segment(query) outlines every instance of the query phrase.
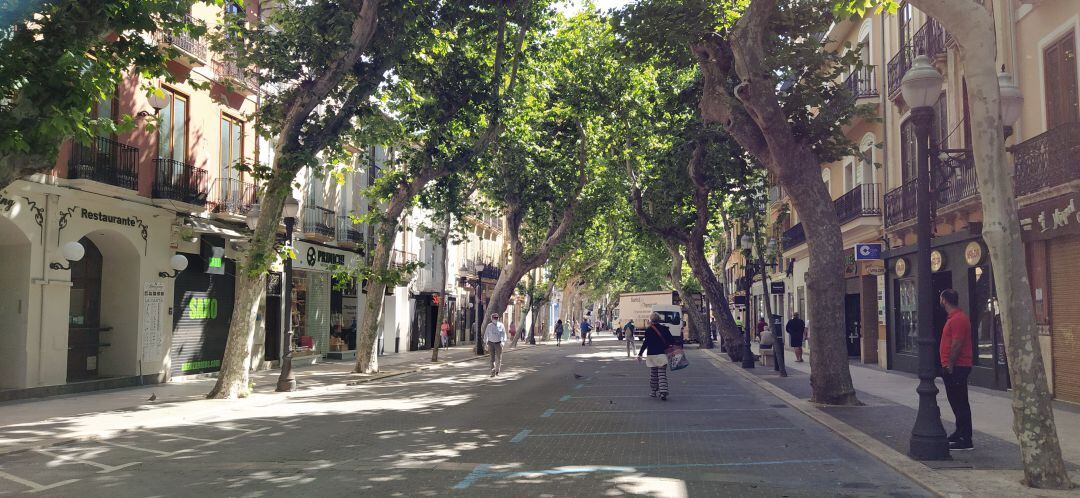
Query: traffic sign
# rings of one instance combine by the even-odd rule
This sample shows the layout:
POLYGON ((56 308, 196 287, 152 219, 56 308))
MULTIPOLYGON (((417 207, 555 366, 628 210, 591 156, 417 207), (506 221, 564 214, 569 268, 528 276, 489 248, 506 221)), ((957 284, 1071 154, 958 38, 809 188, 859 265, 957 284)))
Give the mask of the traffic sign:
POLYGON ((863 244, 855 244, 854 251, 856 260, 882 260, 882 252, 883 248, 881 243, 865 243, 863 244))

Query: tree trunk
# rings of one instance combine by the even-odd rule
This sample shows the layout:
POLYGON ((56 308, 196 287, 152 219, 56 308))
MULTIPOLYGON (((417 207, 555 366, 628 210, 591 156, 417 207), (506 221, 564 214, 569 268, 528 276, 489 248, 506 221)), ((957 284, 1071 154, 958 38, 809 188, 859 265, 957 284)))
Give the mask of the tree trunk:
POLYGON ((723 337, 728 356, 732 361, 740 361, 742 357, 744 337, 736 324, 731 312, 727 294, 723 284, 719 282, 714 271, 706 260, 703 249, 703 242, 691 240, 686 249, 687 260, 695 276, 702 285, 707 298, 717 314, 719 334, 723 337))
MULTIPOLYGON (((698 339, 700 345, 703 339, 711 339, 710 331, 706 330, 705 325, 705 321, 700 312, 691 301, 691 296, 685 291, 681 281, 683 259, 678 245, 665 241, 665 245, 672 259, 672 265, 670 275, 671 282, 673 287, 680 297, 686 309, 687 321, 694 330, 698 332, 699 338, 698 339), (700 337, 704 333, 708 337, 704 338, 700 337)), ((687 332, 686 339, 692 339, 687 332)))
POLYGON ((438 316, 436 322, 439 329, 439 336, 434 342, 432 349, 432 362, 438 362, 438 354, 442 339, 441 330, 443 321, 446 319, 448 309, 447 294, 446 290, 449 276, 449 270, 448 265, 449 253, 448 249, 449 237, 451 227, 452 215, 447 213, 444 220, 442 229, 440 232, 440 242, 442 249, 442 263, 439 292, 440 299, 438 316))
POLYGON ((386 288, 388 284, 381 278, 381 273, 385 272, 388 267, 397 227, 397 216, 384 218, 376 230, 377 242, 373 252, 371 265, 373 277, 369 278, 364 313, 358 326, 357 333, 357 359, 354 372, 368 374, 378 372, 378 352, 375 347, 379 336, 386 288))
POLYGON ((275 259, 275 240, 285 199, 291 192, 292 176, 285 172, 279 172, 269 182, 260 199, 260 208, 257 225, 244 254, 237 276, 235 301, 221 367, 215 385, 206 397, 217 399, 233 399, 250 395, 249 376, 254 335, 254 326, 260 302, 260 298, 265 289, 264 274, 269 262, 275 259))
POLYGON ((808 310, 809 327, 808 332, 812 352, 810 356, 812 396, 811 401, 830 405, 858 405, 848 365, 844 316, 844 273, 845 269, 841 227, 830 195, 820 176, 820 166, 816 157, 806 151, 776 158, 785 164, 785 174, 780 177, 782 187, 790 193, 792 202, 802 221, 806 235, 809 257, 809 270, 806 283, 808 294, 813 298, 808 310))
POLYGON ((999 302, 1012 386, 1014 427, 1021 450, 1026 486, 1048 489, 1069 489, 1071 485, 1061 453, 1047 380, 1040 348, 1023 244, 1009 167, 1005 153, 1002 123, 1000 119, 1000 91, 997 78, 997 49, 993 16, 987 8, 971 0, 947 2, 911 0, 912 4, 937 19, 957 39, 968 90, 973 139, 972 143, 983 213, 983 236, 991 257, 996 295, 999 302))

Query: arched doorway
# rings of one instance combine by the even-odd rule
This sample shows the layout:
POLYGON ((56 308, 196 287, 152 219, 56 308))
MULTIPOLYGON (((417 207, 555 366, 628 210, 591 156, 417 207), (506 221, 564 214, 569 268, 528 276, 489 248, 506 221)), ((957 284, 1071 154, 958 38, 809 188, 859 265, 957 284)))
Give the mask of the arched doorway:
POLYGON ((103 257, 97 245, 86 236, 79 240, 85 251, 83 258, 71 264, 71 277, 72 285, 70 295, 69 316, 67 382, 93 379, 98 377, 98 362, 101 345, 101 333, 109 328, 101 325, 101 298, 103 257))

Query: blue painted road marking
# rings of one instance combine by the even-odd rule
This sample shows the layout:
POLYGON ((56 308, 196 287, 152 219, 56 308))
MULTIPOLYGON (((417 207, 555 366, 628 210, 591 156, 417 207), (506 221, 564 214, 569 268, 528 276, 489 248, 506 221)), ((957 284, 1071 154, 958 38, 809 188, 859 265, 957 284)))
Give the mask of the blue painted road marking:
POLYGON ((549 418, 556 411, 553 409, 547 409, 541 416, 541 418, 549 418))
POLYGON ((560 401, 566 401, 572 398, 571 397, 570 395, 565 395, 558 400, 560 401))
POLYGON ((453 487, 455 489, 467 489, 477 480, 488 475, 488 471, 492 466, 488 464, 480 464, 475 467, 471 473, 453 487))
POLYGON ((521 431, 510 440, 511 443, 519 443, 529 436, 532 430, 526 429, 521 431))
POLYGON ((797 427, 759 427, 757 428, 740 428, 718 429, 692 429, 657 431, 637 431, 615 432, 572 433, 529 434, 529 437, 569 437, 592 436, 625 435, 629 435, 687 433, 713 433, 736 432, 770 431, 777 430, 797 430, 797 427))

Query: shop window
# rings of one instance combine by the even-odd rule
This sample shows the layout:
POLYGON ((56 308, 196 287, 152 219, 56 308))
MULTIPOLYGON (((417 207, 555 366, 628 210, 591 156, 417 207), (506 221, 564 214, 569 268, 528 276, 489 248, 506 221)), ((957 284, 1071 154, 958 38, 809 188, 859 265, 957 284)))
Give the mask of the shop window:
POLYGON ((896 351, 901 353, 916 354, 918 349, 918 323, 917 290, 915 278, 906 278, 896 281, 896 311, 894 335, 896 351))
POLYGON ((994 294, 992 274, 988 266, 980 266, 969 269, 969 275, 971 302, 970 316, 975 350, 975 364, 981 366, 992 367, 994 363, 996 344, 1003 344, 1000 331, 1000 319, 997 313, 996 301, 994 294))

